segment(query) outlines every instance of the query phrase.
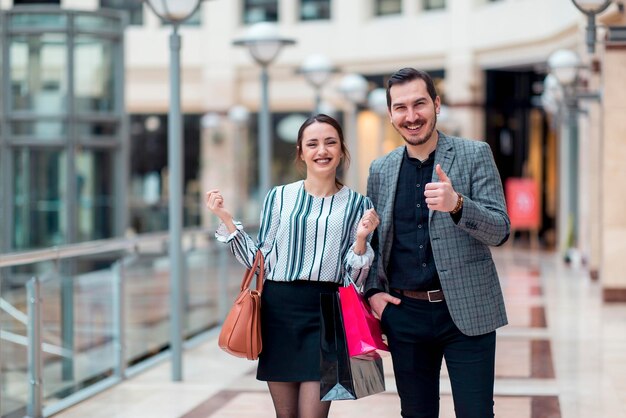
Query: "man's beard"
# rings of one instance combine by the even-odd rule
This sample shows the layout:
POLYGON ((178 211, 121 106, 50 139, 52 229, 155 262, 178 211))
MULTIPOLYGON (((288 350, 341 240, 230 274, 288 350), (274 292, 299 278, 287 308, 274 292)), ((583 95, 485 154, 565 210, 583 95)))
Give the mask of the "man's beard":
POLYGON ((432 125, 424 137, 416 139, 410 139, 404 136, 401 131, 397 128, 396 129, 400 134, 403 138, 406 143, 413 146, 417 146, 422 145, 428 142, 432 136, 435 130, 437 122, 437 115, 435 114, 433 123, 432 125))

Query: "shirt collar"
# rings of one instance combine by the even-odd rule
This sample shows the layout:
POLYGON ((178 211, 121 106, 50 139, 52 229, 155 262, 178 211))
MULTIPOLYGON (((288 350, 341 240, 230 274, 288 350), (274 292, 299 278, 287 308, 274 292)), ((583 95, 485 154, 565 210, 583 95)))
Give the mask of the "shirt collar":
POLYGON ((421 167, 430 165, 434 164, 436 149, 431 152, 426 160, 422 161, 416 158, 411 157, 408 155, 408 151, 406 145, 404 151, 403 155, 403 159, 404 161, 416 166, 421 167))

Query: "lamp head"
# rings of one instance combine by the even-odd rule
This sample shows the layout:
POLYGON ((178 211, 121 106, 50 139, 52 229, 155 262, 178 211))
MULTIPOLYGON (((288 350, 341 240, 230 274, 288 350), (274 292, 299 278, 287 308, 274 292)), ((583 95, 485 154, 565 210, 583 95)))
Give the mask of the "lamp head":
POLYGON ((366 100, 368 88, 368 82, 361 74, 352 73, 344 76, 340 83, 339 90, 344 96, 349 101, 356 104, 364 102, 366 100))
POLYGON ((249 113, 248 109, 244 106, 240 105, 235 105, 229 109, 228 114, 228 118, 233 122, 238 125, 242 125, 248 122, 249 117, 249 113))
POLYGON ((184 21, 190 17, 198 8, 202 0, 146 0, 148 4, 152 9, 156 15, 167 22, 176 24, 184 21))
POLYGON ((308 82, 316 88, 321 88, 328 80, 333 73, 337 72, 337 68, 332 63, 325 55, 318 54, 314 54, 307 57, 298 71, 299 73, 303 74, 308 82))
POLYGON ((386 96, 386 89, 382 88, 376 88, 369 93, 368 98, 368 106, 376 113, 381 116, 386 116, 388 113, 387 101, 386 96))
POLYGON ((556 78, 559 83, 564 86, 573 84, 576 80, 581 61, 579 55, 572 51, 565 49, 561 49, 552 53, 548 59, 548 66, 551 72, 556 78))
POLYGON ((201 126, 206 129, 215 129, 219 127, 221 122, 221 118, 219 114, 215 112, 210 112, 205 114, 204 114, 201 119, 201 126))
POLYGON ((571 0, 574 4, 579 10, 585 14, 597 14, 605 10, 610 4, 613 0, 571 0))
POLYGON ((562 100, 563 96, 563 92, 561 86, 559 82, 554 74, 548 74, 545 78, 543 82, 543 95, 544 95, 558 101, 562 100))
POLYGON ((235 46, 247 46, 250 53, 257 63, 263 66, 267 66, 276 58, 283 46, 295 44, 295 40, 281 37, 278 28, 275 23, 267 22, 259 22, 249 27, 244 37, 233 42, 235 46))

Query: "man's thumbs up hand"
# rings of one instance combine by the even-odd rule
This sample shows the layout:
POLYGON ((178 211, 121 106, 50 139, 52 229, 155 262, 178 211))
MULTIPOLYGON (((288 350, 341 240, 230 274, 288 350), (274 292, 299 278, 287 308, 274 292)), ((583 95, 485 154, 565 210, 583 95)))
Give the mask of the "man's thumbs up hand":
POLYGON ((429 209, 445 212, 450 212, 455 208, 459 198, 452 186, 452 182, 447 175, 441 168, 441 167, 438 163, 435 168, 437 174, 439 178, 439 182, 433 182, 426 184, 424 194, 426 198, 426 202, 429 209))
POLYGON ((441 168, 440 164, 437 164, 435 169, 441 183, 442 182, 449 183, 451 186, 451 181, 445 173, 441 168))

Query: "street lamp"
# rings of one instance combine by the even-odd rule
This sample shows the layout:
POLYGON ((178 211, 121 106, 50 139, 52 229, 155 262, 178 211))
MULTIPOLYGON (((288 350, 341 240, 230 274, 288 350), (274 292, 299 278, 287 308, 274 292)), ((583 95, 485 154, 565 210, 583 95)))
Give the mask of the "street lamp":
MULTIPOLYGON (((577 107, 577 100, 582 99, 601 100, 601 91, 579 90, 580 70, 588 67, 582 64, 579 56, 575 52, 565 49, 561 49, 552 53, 548 59, 548 66, 550 73, 556 81, 557 86, 548 85, 555 94, 560 94, 556 98, 565 100, 568 105, 577 107), (560 93, 555 91, 560 89, 560 93)), ((556 84, 550 79, 549 79, 552 84, 556 84)))
POLYGON ((182 204, 183 182, 183 157, 182 120, 180 102, 180 57, 181 39, 178 31, 180 24, 194 14, 198 9, 202 0, 146 0, 149 6, 159 18, 172 25, 172 31, 170 37, 170 94, 168 120, 168 130, 169 206, 168 211, 170 278, 170 344, 172 364, 172 381, 182 381, 183 287, 184 277, 182 246, 182 204))
POLYGON ((328 81, 333 73, 336 73, 338 70, 326 56, 319 54, 314 54, 307 57, 301 66, 298 70, 298 73, 303 75, 309 84, 312 85, 315 90, 315 113, 321 113, 320 109, 321 99, 321 89, 328 81))
POLYGON ((612 1, 613 0, 571 0, 577 9, 587 16, 586 42, 589 53, 595 53, 596 31, 595 16, 608 8, 612 1))
POLYGON ((581 63, 580 57, 573 51, 566 49, 559 49, 551 54, 548 59, 548 65, 549 69, 561 86, 571 86, 576 81, 581 63))
POLYGON ((228 118, 234 123, 239 126, 247 124, 249 119, 249 110, 245 106, 239 105, 235 105, 229 109, 228 114, 228 118))
POLYGON ((384 144, 386 128, 386 120, 389 114, 388 109, 386 95, 386 89, 382 88, 376 88, 369 93, 368 98, 368 105, 379 117, 380 126, 379 137, 379 156, 384 155, 384 144))
POLYGON ((260 22, 251 26, 244 37, 233 41, 233 45, 247 47, 251 56, 261 67, 261 107, 258 115, 259 135, 259 166, 260 176, 259 195, 262 199, 269 192, 271 181, 272 143, 270 136, 270 116, 268 90, 268 67, 278 55, 283 46, 295 44, 295 40, 287 38, 281 36, 276 25, 269 22, 260 22))
POLYGON ((247 128, 249 121, 249 111, 245 106, 239 105, 235 105, 228 110, 228 119, 233 123, 235 130, 235 134, 233 144, 234 149, 233 152, 236 169, 235 177, 237 194, 238 194, 236 214, 237 218, 242 221, 244 207, 248 207, 244 203, 247 197, 247 181, 248 177, 247 173, 248 163, 248 153, 247 128))
POLYGON ((562 99, 562 91, 559 82, 553 74, 549 74, 544 78, 543 85, 543 92, 541 96, 541 103, 543 107, 548 113, 553 115, 557 114, 558 110, 558 104, 562 99))
POLYGON ((559 211, 559 248, 566 253, 567 259, 575 244, 577 234, 578 204, 578 131, 576 87, 581 60, 577 54, 571 50, 561 49, 552 53, 548 59, 548 66, 552 75, 560 87, 556 86, 552 78, 545 81, 548 89, 548 97, 562 97, 562 101, 565 105, 567 110, 567 123, 563 125, 564 131, 559 142, 559 176, 560 180, 559 211))
POLYGON ((351 156, 351 163, 348 169, 347 178, 347 182, 349 186, 357 190, 359 189, 359 174, 358 141, 357 118, 357 106, 366 101, 368 89, 368 82, 362 75, 354 73, 344 75, 340 83, 339 90, 350 105, 350 133, 348 136, 348 146, 351 156))

